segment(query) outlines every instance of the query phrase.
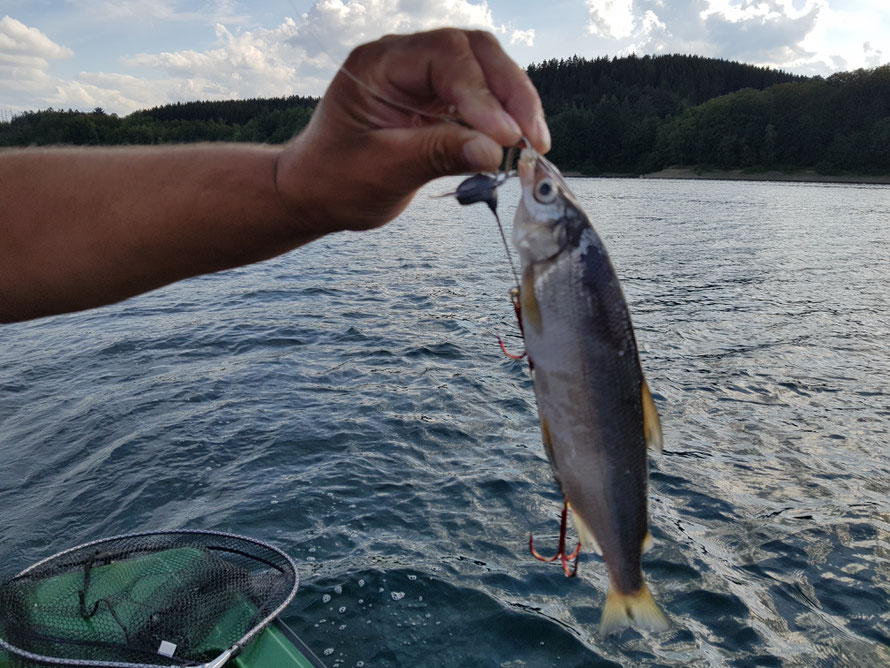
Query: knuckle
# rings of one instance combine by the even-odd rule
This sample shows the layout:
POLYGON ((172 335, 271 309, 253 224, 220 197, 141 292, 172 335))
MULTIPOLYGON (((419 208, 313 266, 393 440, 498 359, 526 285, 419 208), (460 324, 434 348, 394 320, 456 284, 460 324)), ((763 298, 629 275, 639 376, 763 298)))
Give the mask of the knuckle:
POLYGON ((451 52, 469 49, 469 40, 465 31, 454 28, 442 28, 428 33, 435 46, 444 51, 451 52))
POLYGON ((499 41, 493 33, 485 30, 475 30, 470 33, 474 42, 479 43, 482 47, 497 48, 501 47, 499 41))
POLYGON ((370 63, 376 58, 379 47, 379 41, 359 45, 352 49, 346 59, 344 65, 349 68, 356 68, 363 64, 370 63))
POLYGON ((452 174, 461 168, 453 151, 449 150, 448 144, 442 133, 436 132, 429 132, 424 136, 420 153, 424 162, 422 166, 423 171, 439 175, 452 174))

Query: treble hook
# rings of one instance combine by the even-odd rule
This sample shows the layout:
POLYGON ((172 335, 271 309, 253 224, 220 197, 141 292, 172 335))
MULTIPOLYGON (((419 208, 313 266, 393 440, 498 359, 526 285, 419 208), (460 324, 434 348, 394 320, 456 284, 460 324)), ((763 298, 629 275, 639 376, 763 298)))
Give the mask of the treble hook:
POLYGON ((511 354, 506 348, 500 336, 497 336, 498 342, 503 353, 508 357, 514 360, 520 360, 527 356, 527 351, 523 351, 523 353, 519 355, 511 354))
POLYGON ((564 573, 568 577, 573 577, 577 574, 579 563, 578 559, 581 547, 581 542, 579 541, 574 551, 570 554, 566 554, 566 541, 567 523, 568 501, 564 499, 564 503, 561 515, 561 519, 558 552, 553 556, 548 558, 541 555, 534 549, 533 535, 530 534, 529 543, 529 548, 532 555, 539 560, 547 562, 552 562, 560 557, 564 573), (570 570, 568 564, 574 560, 574 569, 570 570))

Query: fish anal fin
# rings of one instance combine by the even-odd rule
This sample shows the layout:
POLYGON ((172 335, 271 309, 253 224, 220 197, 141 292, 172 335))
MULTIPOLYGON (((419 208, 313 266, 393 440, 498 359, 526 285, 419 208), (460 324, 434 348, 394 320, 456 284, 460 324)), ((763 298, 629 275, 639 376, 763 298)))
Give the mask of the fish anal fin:
POLYGON ((561 485, 560 478, 556 465, 549 424, 545 416, 541 413, 540 418, 542 440, 549 463, 550 463, 551 471, 557 483, 561 485))
POLYGON ((540 420, 542 439, 542 441, 549 459, 553 462, 552 452, 553 454, 553 449, 548 420, 542 415, 540 420))
POLYGON ((610 583, 600 624, 600 633, 604 637, 631 627, 640 630, 655 632, 664 632, 670 628, 670 624, 667 618, 657 605, 645 583, 641 587, 638 591, 628 594, 622 593, 610 583))
POLYGON ((539 333, 542 328, 542 320, 540 308, 534 290, 534 266, 530 266, 523 270, 520 293, 520 300, 522 319, 522 325, 523 331, 529 324, 539 333))
POLYGON ((659 416, 645 377, 642 381, 641 397, 642 401, 643 423, 644 438, 648 447, 657 453, 661 453, 663 449, 663 436, 661 428, 659 416))
POLYGON ((602 550, 592 530, 587 526, 582 517, 572 510, 572 515, 573 523, 582 545, 586 548, 591 549, 602 557, 602 550))

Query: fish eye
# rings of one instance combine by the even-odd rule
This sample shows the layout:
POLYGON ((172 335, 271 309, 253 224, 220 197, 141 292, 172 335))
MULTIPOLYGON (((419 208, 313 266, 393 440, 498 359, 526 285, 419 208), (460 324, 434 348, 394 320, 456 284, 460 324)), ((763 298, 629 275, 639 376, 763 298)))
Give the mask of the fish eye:
POLYGON ((557 189, 550 178, 543 178, 535 185, 534 196, 536 200, 542 203, 549 203, 555 201, 557 194, 557 189))

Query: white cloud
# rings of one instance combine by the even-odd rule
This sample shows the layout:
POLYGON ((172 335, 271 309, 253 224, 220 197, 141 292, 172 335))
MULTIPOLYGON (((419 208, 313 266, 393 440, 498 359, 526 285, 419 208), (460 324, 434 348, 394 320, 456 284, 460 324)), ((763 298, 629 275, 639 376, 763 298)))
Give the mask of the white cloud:
POLYGON ((315 0, 310 10, 301 16, 291 43, 314 55, 324 55, 333 64, 339 64, 351 48, 386 34, 415 32, 448 26, 489 30, 499 34, 507 33, 506 26, 496 23, 486 2, 477 3, 466 0, 315 0))
POLYGON ((588 31, 592 34, 615 39, 621 39, 631 36, 635 30, 636 19, 632 0, 585 0, 589 14, 588 31))
MULTIPOLYGON (((689 53, 735 60, 811 73, 830 73, 848 62, 853 66, 879 64, 885 50, 874 46, 862 52, 857 64, 851 56, 850 40, 855 33, 860 47, 866 35, 888 34, 890 15, 885 7, 874 15, 864 7, 854 10, 832 10, 830 6, 835 0, 652 0, 586 0, 588 11, 588 32, 604 41, 601 48, 619 53, 689 53), (875 20, 875 16, 883 17, 884 24, 875 20), (839 43, 845 43, 845 49, 836 48, 839 43)), ((863 0, 868 4, 876 0, 863 0)))
POLYGON ((882 64, 884 62, 884 58, 882 50, 873 48, 869 42, 865 42, 863 46, 863 51, 865 59, 865 63, 866 67, 875 67, 882 64))
POLYGON ((890 7, 885 0, 858 0, 851 2, 830 0, 586 0, 588 11, 588 32, 597 39, 599 51, 618 53, 691 53, 777 67, 805 74, 828 74, 840 70, 861 67, 873 67, 885 62, 890 49, 890 7))
POLYGON ((814 73, 827 74, 836 71, 876 66, 887 62, 885 54, 890 53, 890 8, 885 0, 859 0, 855 3, 840 3, 835 0, 827 0, 821 9, 815 27, 801 43, 802 47, 817 55, 807 61, 791 64, 797 69, 805 71, 807 67, 813 67, 814 73), (863 49, 863 42, 869 42, 870 49, 863 49))
MULTIPOLYGON (((7 15, 0 22, 0 89, 3 105, 14 109, 55 107, 102 108, 119 113, 179 100, 307 94, 319 95, 351 48, 387 33, 420 31, 446 25, 490 30, 530 60, 567 55, 575 51, 593 54, 691 53, 744 61, 812 74, 879 65, 890 55, 890 5, 884 0, 587 0, 578 8, 588 16, 585 47, 568 38, 552 41, 559 17, 533 28, 496 20, 487 0, 301 0, 308 9, 302 15, 262 26, 245 14, 259 10, 259 5, 237 0, 65 0, 73 18, 71 45, 95 61, 108 31, 125 36, 132 26, 139 26, 139 48, 86 69, 103 69, 61 77, 53 72, 60 60, 73 58, 74 53, 35 28, 7 15), (145 45, 161 33, 171 41, 165 49, 148 50, 145 45), (542 41, 555 46, 556 52, 533 53, 542 41), (90 37, 81 36, 86 25, 90 37)), ((63 34, 56 19, 54 37, 63 34)))
POLYGON ((8 16, 4 16, 0 21, 0 90, 5 91, 4 106, 10 106, 16 111, 35 106, 36 101, 41 99, 43 93, 53 88, 55 82, 48 72, 51 60, 70 58, 75 54, 68 48, 57 44, 40 31, 8 16))
POLYGON ((351 48, 385 34, 412 32, 447 26, 485 29, 510 38, 511 43, 532 46, 536 32, 496 23, 486 1, 456 0, 315 0, 309 9, 295 20, 288 18, 275 28, 238 28, 245 23, 230 0, 207 2, 199 9, 181 9, 179 0, 104 0, 98 3, 84 3, 92 12, 101 11, 114 18, 173 22, 194 21, 206 24, 209 13, 230 18, 216 23, 214 46, 205 50, 189 49, 127 55, 120 61, 124 68, 158 72, 156 78, 143 78, 111 73, 80 73, 74 81, 40 81, 45 90, 44 105, 83 108, 101 107, 121 114, 177 100, 235 98, 297 94, 320 95, 351 48))
POLYGON ((8 59, 19 57, 27 57, 45 60, 72 57, 73 53, 70 49, 59 45, 35 28, 30 28, 23 23, 7 15, 0 19, 0 55, 8 59))
POLYGON ((521 44, 530 47, 534 46, 535 34, 535 29, 529 29, 525 30, 513 29, 510 35, 510 43, 514 45, 521 44))

